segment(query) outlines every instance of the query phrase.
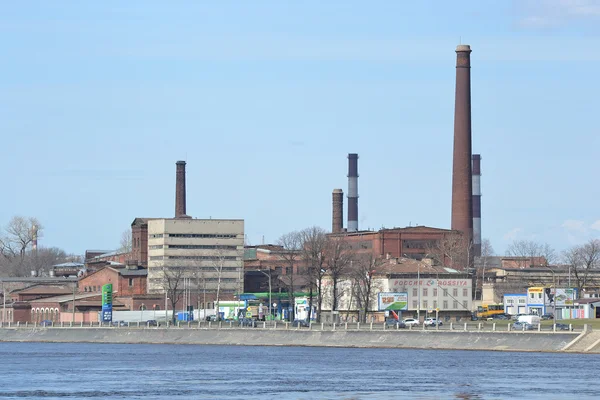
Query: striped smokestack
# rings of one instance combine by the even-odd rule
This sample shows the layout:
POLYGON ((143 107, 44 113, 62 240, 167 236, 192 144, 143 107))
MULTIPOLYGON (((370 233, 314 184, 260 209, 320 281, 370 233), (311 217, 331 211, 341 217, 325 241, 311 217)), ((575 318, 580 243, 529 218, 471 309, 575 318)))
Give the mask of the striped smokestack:
POLYGON ((481 256, 481 245, 482 241, 481 222, 481 187, 480 183, 481 173, 480 165, 481 161, 481 156, 478 154, 472 154, 472 185, 473 191, 472 202, 473 224, 473 250, 474 256, 479 257, 481 256))
POLYGON ((452 205, 451 228, 462 232, 470 242, 472 238, 473 221, 472 196, 471 153, 471 111, 470 76, 470 56, 471 50, 469 45, 459 45, 456 49, 457 56, 456 73, 455 108, 454 131, 453 169, 452 180, 452 205))
POLYGON ((343 231, 343 189, 334 189, 332 193, 332 233, 339 233, 343 231))
POLYGON ((357 165, 358 161, 358 154, 350 153, 348 156, 348 215, 347 232, 354 232, 358 231, 358 169, 357 165))
POLYGON ((186 182, 185 173, 186 161, 176 161, 176 188, 175 211, 175 218, 186 217, 186 182))

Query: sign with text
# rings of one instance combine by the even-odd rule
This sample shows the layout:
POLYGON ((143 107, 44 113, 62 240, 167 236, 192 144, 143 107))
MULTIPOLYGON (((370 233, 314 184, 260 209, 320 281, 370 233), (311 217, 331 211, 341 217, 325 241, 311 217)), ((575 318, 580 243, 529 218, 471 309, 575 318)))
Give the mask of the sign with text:
POLYGON ((113 288, 112 284, 106 284, 102 286, 102 322, 112 322, 112 303, 113 305, 112 294, 113 296, 112 289, 113 288))
POLYGON ((378 308, 380 311, 387 310, 391 310, 402 311, 408 309, 408 293, 404 292, 384 292, 378 294, 378 308))
POLYGON ((465 288, 470 287, 472 281, 468 279, 423 279, 419 280, 415 279, 391 279, 389 282, 391 288, 423 287, 435 287, 448 288, 461 287, 465 288))

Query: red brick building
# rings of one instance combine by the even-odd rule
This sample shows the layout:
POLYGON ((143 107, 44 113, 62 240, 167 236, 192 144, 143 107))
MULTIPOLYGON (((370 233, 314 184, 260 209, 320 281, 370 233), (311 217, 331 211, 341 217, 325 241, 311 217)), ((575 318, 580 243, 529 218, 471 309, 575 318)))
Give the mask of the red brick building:
POLYGON ((119 296, 146 295, 147 270, 142 268, 129 266, 120 268, 116 268, 113 266, 107 266, 96 271, 84 276, 79 280, 78 287, 78 291, 82 293, 101 293, 101 289, 104 284, 113 283, 113 292, 115 297, 119 296))
POLYGON ((51 297, 59 295, 63 295, 73 293, 73 285, 64 284, 62 285, 36 285, 26 288, 14 291, 10 294, 12 301, 24 302, 38 299, 51 297))

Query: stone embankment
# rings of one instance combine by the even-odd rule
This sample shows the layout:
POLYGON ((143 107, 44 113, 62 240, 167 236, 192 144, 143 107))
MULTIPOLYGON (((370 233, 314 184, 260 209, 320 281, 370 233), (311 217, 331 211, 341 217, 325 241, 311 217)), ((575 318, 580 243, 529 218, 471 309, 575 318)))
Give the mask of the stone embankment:
MULTIPOLYGON (((55 328, 33 327, 7 328, 0 328, 0 341, 9 342, 81 342, 104 343, 149 344, 245 345, 278 346, 314 346, 337 347, 438 349, 553 352, 562 350, 581 334, 570 332, 540 332, 532 331, 524 332, 425 330, 388 330, 384 331, 368 330, 317 330, 304 328, 300 329, 227 328, 159 328, 89 327, 55 328)), ((596 342, 590 339, 588 347, 596 342)), ((589 334, 585 331, 581 336, 589 334)))

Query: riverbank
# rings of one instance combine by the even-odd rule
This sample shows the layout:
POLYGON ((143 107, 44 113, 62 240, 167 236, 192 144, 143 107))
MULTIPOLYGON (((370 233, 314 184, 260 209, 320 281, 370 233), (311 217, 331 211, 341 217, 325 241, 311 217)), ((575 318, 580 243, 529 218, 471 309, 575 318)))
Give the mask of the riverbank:
POLYGON ((248 346, 289 346, 391 348, 514 351, 545 352, 555 352, 563 350, 568 344, 578 337, 578 333, 562 332, 481 332, 418 330, 365 331, 343 330, 279 330, 255 328, 235 329, 143 328, 4 328, 0 329, 0 342, 43 342, 153 344, 241 345, 248 346))

